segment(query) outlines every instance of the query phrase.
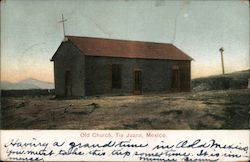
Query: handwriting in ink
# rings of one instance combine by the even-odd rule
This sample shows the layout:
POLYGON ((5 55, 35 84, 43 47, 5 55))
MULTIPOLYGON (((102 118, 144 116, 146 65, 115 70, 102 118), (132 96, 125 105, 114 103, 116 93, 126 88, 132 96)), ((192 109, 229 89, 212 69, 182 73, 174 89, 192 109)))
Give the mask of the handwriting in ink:
POLYGON ((123 151, 123 149, 118 149, 120 150, 113 150, 111 154, 111 155, 116 156, 122 156, 124 158, 130 156, 131 153, 130 152, 126 150, 127 151, 123 151))
POLYGON ((109 141, 108 143, 102 144, 94 144, 84 143, 80 143, 76 144, 75 142, 71 142, 69 143, 70 147, 75 148, 75 147, 82 148, 100 148, 113 147, 117 147, 124 148, 122 147, 135 148, 141 148, 146 147, 149 145, 147 144, 137 144, 131 143, 131 139, 127 141, 122 141, 118 142, 114 141, 109 141))
POLYGON ((231 144, 229 145, 223 144, 225 145, 217 143, 215 139, 210 140, 210 143, 205 143, 207 142, 202 143, 200 138, 196 140, 194 142, 190 142, 187 140, 179 142, 176 146, 176 148, 211 148, 228 149, 232 149, 232 150, 234 149, 242 151, 246 151, 246 152, 248 151, 248 147, 247 146, 245 147, 240 146, 231 144))
POLYGON ((45 143, 37 142, 36 141, 37 139, 36 138, 32 138, 32 142, 20 142, 19 139, 13 140, 15 139, 13 139, 5 144, 4 147, 10 147, 8 146, 17 147, 44 147, 44 149, 46 149, 48 145, 48 143, 44 142, 45 143))
POLYGON ((55 142, 54 141, 53 146, 62 147, 65 143, 66 142, 58 143, 60 142, 55 142))
POLYGON ((90 151, 89 154, 95 156, 105 156, 106 154, 107 153, 103 151, 105 150, 101 150, 95 149, 97 150, 90 151))
POLYGON ((55 156, 73 156, 80 156, 84 158, 89 157, 101 158, 105 157, 109 157, 122 158, 125 162, 127 159, 125 158, 135 158, 141 161, 156 161, 156 160, 165 162, 170 161, 177 161, 181 160, 186 161, 218 161, 222 157, 229 158, 237 160, 243 157, 249 158, 249 146, 244 146, 240 143, 238 144, 226 143, 228 144, 223 144, 213 139, 206 141, 200 139, 190 140, 181 140, 171 144, 163 140, 157 143, 153 143, 135 142, 131 139, 127 140, 117 140, 102 141, 102 143, 92 142, 94 143, 69 141, 70 142, 60 141, 54 141, 51 143, 46 142, 42 142, 34 138, 29 140, 31 141, 25 142, 19 139, 12 139, 4 144, 5 152, 8 160, 15 161, 46 161, 48 157, 55 156))
MULTIPOLYGON (((171 146, 167 145, 159 144, 161 145, 157 145, 151 150, 160 149, 170 149, 174 147, 174 145, 169 145, 171 146)), ((161 141, 161 143, 164 143, 164 141, 161 141)))
POLYGON ((84 155, 85 153, 81 151, 78 151, 78 148, 73 148, 75 149, 70 148, 66 151, 62 149, 61 149, 57 155, 64 155, 62 156, 69 155, 84 155))

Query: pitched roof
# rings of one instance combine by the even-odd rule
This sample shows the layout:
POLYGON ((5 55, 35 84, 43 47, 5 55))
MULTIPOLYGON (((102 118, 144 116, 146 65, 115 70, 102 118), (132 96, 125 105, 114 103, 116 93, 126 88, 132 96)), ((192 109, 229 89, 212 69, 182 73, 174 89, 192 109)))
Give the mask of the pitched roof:
POLYGON ((192 58, 179 49, 173 45, 172 44, 160 43, 147 42, 122 40, 109 39, 99 38, 87 37, 65 36, 69 39, 67 40, 70 41, 86 55, 89 56, 100 56, 111 57, 134 58, 157 59, 180 60, 192 60, 192 58))

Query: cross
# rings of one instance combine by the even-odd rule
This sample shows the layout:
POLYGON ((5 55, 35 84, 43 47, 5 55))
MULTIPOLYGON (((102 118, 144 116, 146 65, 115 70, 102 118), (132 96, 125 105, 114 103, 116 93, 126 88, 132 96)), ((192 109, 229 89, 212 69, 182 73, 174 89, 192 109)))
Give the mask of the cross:
POLYGON ((64 22, 68 21, 67 20, 66 18, 65 20, 62 13, 62 20, 58 22, 61 23, 62 23, 63 27, 63 33, 65 37, 65 27, 64 22))

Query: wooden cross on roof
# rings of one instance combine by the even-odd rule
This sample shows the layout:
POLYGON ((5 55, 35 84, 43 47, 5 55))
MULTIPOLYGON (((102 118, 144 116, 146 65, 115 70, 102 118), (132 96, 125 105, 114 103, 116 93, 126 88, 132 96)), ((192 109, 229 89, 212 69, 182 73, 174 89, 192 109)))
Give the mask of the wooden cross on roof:
POLYGON ((62 20, 58 22, 61 23, 62 23, 63 27, 63 32, 65 38, 65 27, 64 22, 68 21, 66 20, 68 19, 64 19, 63 13, 62 15, 62 20))

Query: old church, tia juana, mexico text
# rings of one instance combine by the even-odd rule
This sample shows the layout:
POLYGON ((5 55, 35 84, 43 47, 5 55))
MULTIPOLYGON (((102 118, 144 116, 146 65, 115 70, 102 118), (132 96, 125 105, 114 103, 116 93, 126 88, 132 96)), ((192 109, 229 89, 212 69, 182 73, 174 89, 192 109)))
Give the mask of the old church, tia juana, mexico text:
POLYGON ((104 94, 141 94, 145 92, 160 92, 169 91, 173 92, 186 91, 190 91, 191 69, 191 64, 192 58, 173 45, 172 44, 148 42, 123 40, 119 40, 99 38, 87 37, 66 36, 50 61, 54 61, 54 70, 55 90, 56 96, 79 97, 104 94))

